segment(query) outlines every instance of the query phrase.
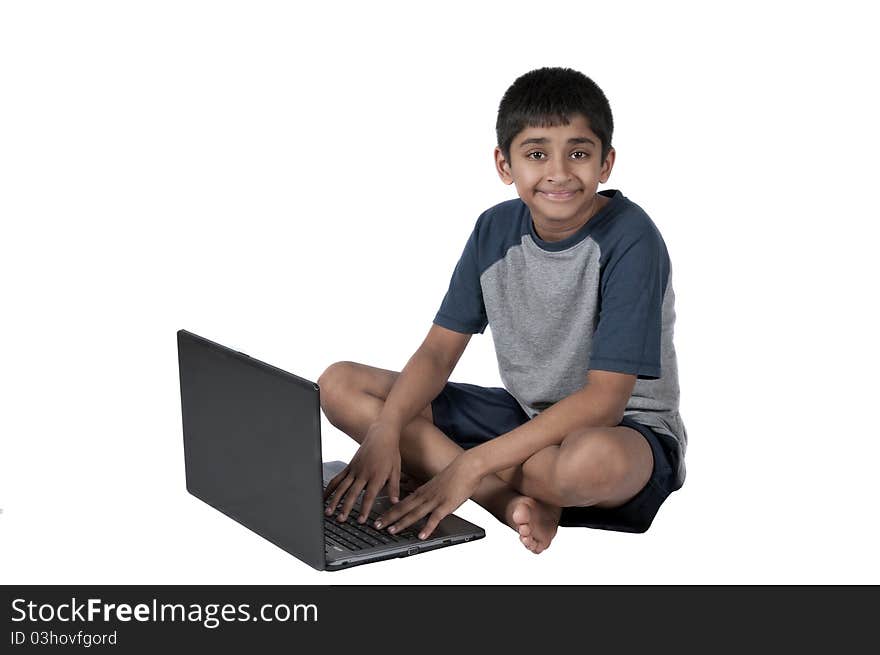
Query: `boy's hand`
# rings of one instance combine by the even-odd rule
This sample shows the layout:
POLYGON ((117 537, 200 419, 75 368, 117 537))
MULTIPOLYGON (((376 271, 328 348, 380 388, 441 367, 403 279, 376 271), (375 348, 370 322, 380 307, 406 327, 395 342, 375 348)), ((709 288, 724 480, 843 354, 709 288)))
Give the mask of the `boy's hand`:
POLYGON ((430 517, 418 535, 420 539, 425 539, 432 534, 441 520, 453 512, 474 493, 483 477, 474 461, 463 452, 449 466, 398 504, 380 516, 375 525, 378 530, 388 525, 389 532, 395 533, 401 531, 430 513, 430 517))
POLYGON ((347 467, 330 481, 324 493, 324 499, 330 498, 330 502, 324 513, 331 516, 342 497, 344 499, 340 512, 340 520, 346 520, 361 491, 366 489, 361 508, 360 523, 365 523, 376 497, 387 480, 392 502, 398 503, 401 465, 399 446, 400 431, 385 424, 376 422, 370 427, 359 449, 347 467))

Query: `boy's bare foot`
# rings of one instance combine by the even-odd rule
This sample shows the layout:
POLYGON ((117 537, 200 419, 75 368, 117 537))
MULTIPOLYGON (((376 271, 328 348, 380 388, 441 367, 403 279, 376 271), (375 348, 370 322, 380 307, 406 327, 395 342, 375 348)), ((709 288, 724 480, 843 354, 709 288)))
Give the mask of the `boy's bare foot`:
POLYGON ((561 508, 542 503, 532 498, 516 494, 507 504, 504 514, 504 522, 519 533, 521 541, 526 548, 536 554, 543 552, 549 546, 557 531, 561 512, 561 508))

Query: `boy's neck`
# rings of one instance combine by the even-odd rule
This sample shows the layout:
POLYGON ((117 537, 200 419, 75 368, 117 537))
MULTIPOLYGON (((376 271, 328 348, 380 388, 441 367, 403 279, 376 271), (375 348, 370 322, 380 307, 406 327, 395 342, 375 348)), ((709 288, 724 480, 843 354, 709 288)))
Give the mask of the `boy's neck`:
POLYGON ((598 193, 594 195, 594 201, 591 206, 590 211, 586 219, 577 223, 576 225, 554 229, 553 225, 547 226, 539 226, 534 220, 534 216, 532 221, 535 232, 541 240, 548 242, 554 242, 561 241, 573 235, 585 225, 603 208, 610 202, 609 198, 598 193))

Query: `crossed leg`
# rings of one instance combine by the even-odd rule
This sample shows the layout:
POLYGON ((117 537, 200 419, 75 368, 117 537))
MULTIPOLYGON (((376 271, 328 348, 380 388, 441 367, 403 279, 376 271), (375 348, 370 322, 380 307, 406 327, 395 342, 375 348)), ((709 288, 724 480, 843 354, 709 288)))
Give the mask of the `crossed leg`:
MULTIPOLYGON (((483 479, 472 499, 519 533, 522 542, 531 552, 539 553, 548 547, 556 533, 562 506, 584 506, 615 507, 632 498, 647 483, 654 465, 649 445, 638 432, 626 427, 611 428, 592 428, 580 430, 567 436, 561 445, 544 448, 520 465, 500 471, 483 479)), ((399 373, 350 362, 338 362, 329 366, 319 379, 321 406, 330 423, 361 444, 370 425, 378 418, 385 400, 399 373)), ((421 481, 427 481, 442 470, 463 450, 434 425, 430 404, 402 430, 400 445, 403 471, 421 481)))

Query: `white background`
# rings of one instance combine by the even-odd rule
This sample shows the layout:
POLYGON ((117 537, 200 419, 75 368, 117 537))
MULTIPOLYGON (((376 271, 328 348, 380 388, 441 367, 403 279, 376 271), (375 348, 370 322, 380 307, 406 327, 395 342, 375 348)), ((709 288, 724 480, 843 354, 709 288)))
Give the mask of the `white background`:
MULTIPOLYGON (((3 297, 0 481, 0 583, 878 583, 876 325, 878 108, 873 24, 857 3, 717 3, 449 2, 429 8, 422 3, 154 2, 5 2, 0 9, 0 261, 3 297), (546 65, 579 68, 604 88, 614 111, 617 161, 609 183, 646 209, 665 237, 673 262, 682 407, 690 438, 687 485, 665 503, 650 532, 642 536, 566 528, 540 557, 526 551, 512 532, 469 501, 459 513, 486 527, 487 538, 474 544, 337 573, 318 573, 185 492, 175 331, 183 327, 313 380, 333 361, 348 359, 399 370, 425 335, 478 213, 516 193, 497 179, 492 162, 496 108, 505 89, 523 72, 546 65)), ((451 379, 489 385, 500 384, 489 332, 474 339, 451 379)), ((324 421, 324 459, 350 458, 354 444, 324 421)))

